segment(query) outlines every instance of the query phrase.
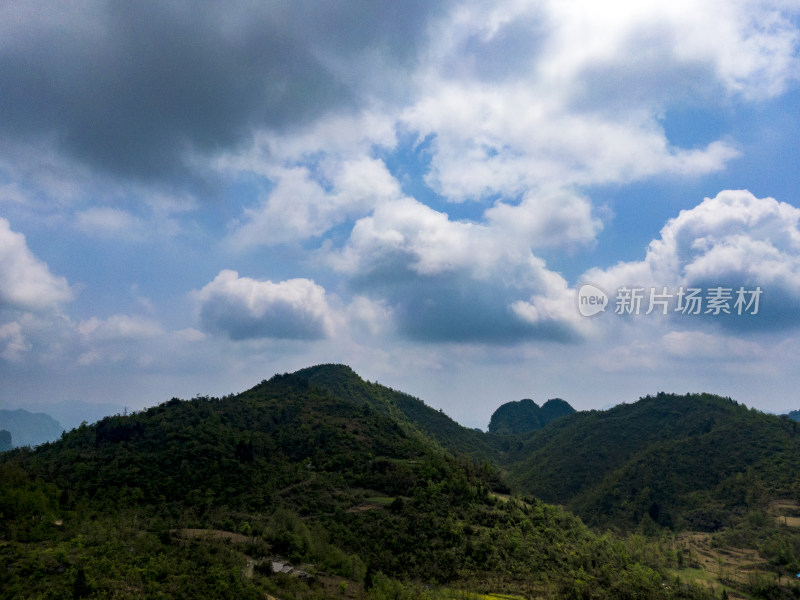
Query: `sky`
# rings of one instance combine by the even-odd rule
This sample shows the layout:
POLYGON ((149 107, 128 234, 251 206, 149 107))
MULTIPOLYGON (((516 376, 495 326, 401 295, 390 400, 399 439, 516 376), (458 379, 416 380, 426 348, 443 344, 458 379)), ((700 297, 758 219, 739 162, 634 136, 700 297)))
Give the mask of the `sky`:
POLYGON ((563 398, 578 409, 601 408, 659 392, 714 392, 771 413, 800 407, 800 2, 522 0, 281 2, 236 0, 198 4, 174 0, 65 2, 31 0, 0 5, 0 408, 115 406, 136 410, 176 397, 238 393, 273 375, 321 363, 347 363, 364 378, 413 394, 467 426, 485 428, 496 407, 511 400, 563 398))

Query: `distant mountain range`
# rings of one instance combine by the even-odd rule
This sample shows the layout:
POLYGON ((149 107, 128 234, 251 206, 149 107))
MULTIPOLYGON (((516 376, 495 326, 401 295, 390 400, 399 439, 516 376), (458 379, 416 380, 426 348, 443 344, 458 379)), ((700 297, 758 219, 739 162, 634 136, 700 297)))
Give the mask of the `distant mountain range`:
MULTIPOLYGON (((124 407, 108 403, 91 403, 80 401, 67 401, 43 405, 32 405, 31 410, 23 409, 0 409, 0 431, 7 430, 11 436, 11 446, 34 446, 56 440, 61 436, 62 432, 79 426, 82 422, 93 423, 109 415, 123 413, 124 407)), ((4 438, 0 437, 0 451, 3 450, 4 438)))
POLYGON ((71 400, 48 403, 41 403, 29 404, 23 407, 16 407, 35 413, 45 413, 59 422, 66 431, 79 426, 82 422, 93 423, 109 415, 121 414, 126 410, 123 406, 111 403, 95 403, 78 400, 71 400))
POLYGON ((13 447, 13 443, 12 436, 10 432, 6 430, 0 430, 0 452, 3 452, 9 450, 13 447))
POLYGON ((795 410, 785 414, 785 416, 794 421, 800 421, 800 410, 795 410))
POLYGON ((0 413, 0 429, 10 432, 12 442, 14 446, 34 446, 58 439, 61 435, 63 429, 59 422, 46 413, 32 413, 23 409, 11 410, 2 409, 0 413))

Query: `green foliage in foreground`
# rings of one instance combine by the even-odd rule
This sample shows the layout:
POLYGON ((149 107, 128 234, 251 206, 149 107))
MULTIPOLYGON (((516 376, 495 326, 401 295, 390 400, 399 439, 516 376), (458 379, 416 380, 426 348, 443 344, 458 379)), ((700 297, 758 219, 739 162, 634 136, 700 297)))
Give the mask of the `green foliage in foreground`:
POLYGON ((672 582, 667 574, 675 557, 656 541, 594 534, 568 511, 533 500, 498 496, 500 477, 488 463, 449 454, 409 420, 400 420, 368 403, 344 400, 298 376, 277 376, 238 396, 171 401, 141 413, 108 418, 65 434, 60 441, 32 450, 16 450, 0 456, 0 596, 13 598, 262 598, 268 593, 283 599, 332 597, 407 598, 461 597, 490 592, 549 598, 707 598, 709 593, 672 582), (279 554, 317 577, 310 583, 293 576, 270 572, 268 557, 279 554))

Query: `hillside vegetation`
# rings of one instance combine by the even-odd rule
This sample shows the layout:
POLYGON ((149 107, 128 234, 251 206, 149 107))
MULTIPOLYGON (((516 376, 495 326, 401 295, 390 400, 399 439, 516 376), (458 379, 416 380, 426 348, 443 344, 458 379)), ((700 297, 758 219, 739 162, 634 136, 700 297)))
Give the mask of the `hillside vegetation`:
POLYGON ((752 410, 729 399, 705 394, 683 396, 659 394, 629 405, 623 404, 606 411, 593 411, 574 414, 527 438, 509 467, 509 479, 526 492, 550 502, 564 504, 591 524, 632 529, 645 520, 667 528, 715 531, 751 509, 766 506, 771 498, 800 496, 800 436, 795 422, 752 410))
POLYGON ((348 366, 334 364, 316 366, 300 370, 294 375, 308 380, 312 385, 328 391, 335 396, 357 404, 368 406, 381 414, 389 416, 409 430, 423 434, 429 441, 434 441, 449 451, 496 463, 500 456, 497 448, 498 440, 493 436, 488 436, 477 430, 467 428, 459 424, 447 415, 428 406, 420 399, 376 383, 365 381, 348 366))
POLYGON ((268 594, 278 598, 485 598, 488 593, 543 598, 711 598, 711 591, 675 579, 678 557, 667 542, 594 533, 573 514, 530 497, 507 497, 501 475, 489 462, 450 450, 463 440, 468 451, 492 452, 490 444, 409 396, 363 381, 345 367, 325 366, 276 377, 236 396, 171 401, 136 414, 110 417, 63 434, 59 441, 33 449, 19 449, 0 455, 0 596, 14 598, 263 598, 268 594))
POLYGON ((596 528, 639 533, 652 537, 675 536, 677 552, 695 568, 677 572, 700 581, 729 586, 726 590, 741 598, 800 598, 795 576, 800 570, 800 441, 797 422, 747 408, 730 399, 706 394, 671 395, 662 393, 604 411, 581 412, 565 417, 515 443, 504 459, 512 487, 568 508, 596 528), (737 555, 747 560, 732 560, 737 555))

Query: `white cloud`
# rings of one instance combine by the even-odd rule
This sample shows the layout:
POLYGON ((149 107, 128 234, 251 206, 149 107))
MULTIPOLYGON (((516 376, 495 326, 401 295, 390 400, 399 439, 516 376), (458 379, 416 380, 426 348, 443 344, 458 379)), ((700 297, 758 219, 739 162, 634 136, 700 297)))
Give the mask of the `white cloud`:
POLYGON ((369 157, 376 147, 396 150, 400 133, 413 133, 430 154, 426 182, 447 200, 492 202, 479 222, 498 227, 533 248, 591 243, 603 226, 583 189, 597 185, 626 183, 664 174, 692 177, 724 169, 739 152, 736 141, 718 138, 685 149, 671 142, 661 125, 666 109, 690 99, 714 108, 734 94, 749 100, 778 94, 797 73, 797 31, 787 13, 774 5, 720 2, 697 7, 683 0, 673 4, 616 2, 609 6, 586 2, 565 4, 554 0, 533 4, 516 2, 458 3, 447 18, 431 22, 431 35, 416 51, 426 59, 419 62, 398 102, 374 92, 366 108, 342 114, 330 113, 287 134, 267 128, 258 131, 251 148, 220 154, 215 167, 230 173, 253 173, 272 182, 260 206, 246 210, 229 237, 239 247, 296 241, 323 235, 332 227, 369 213, 376 205, 399 195, 398 186, 381 161, 369 157))
POLYGON ((753 318, 723 321, 727 325, 768 328, 800 323, 800 258, 800 209, 771 198, 758 198, 746 190, 726 190, 711 198, 707 198, 695 208, 683 211, 663 227, 660 238, 651 242, 643 260, 620 263, 608 269, 591 269, 582 276, 583 280, 599 284, 608 294, 622 287, 667 287, 674 290, 682 286, 693 286, 703 288, 722 286, 731 288, 762 289, 758 319, 753 318))
POLYGON ((328 337, 333 333, 335 318, 327 300, 324 288, 307 279, 293 279, 276 283, 241 277, 234 270, 222 270, 214 280, 195 293, 199 306, 199 318, 205 330, 223 334, 234 340, 258 338, 317 339, 328 337))
POLYGON ((583 278, 614 287, 621 285, 674 285, 716 280, 721 283, 732 280, 755 284, 777 284, 800 291, 800 209, 771 198, 757 198, 747 190, 725 190, 713 198, 707 198, 695 208, 681 211, 678 217, 671 219, 661 231, 661 238, 650 242, 644 261, 621 263, 607 270, 594 269, 587 272, 583 278))
POLYGON ((430 162, 426 181, 449 201, 479 200, 492 202, 482 221, 496 224, 533 247, 592 242, 602 225, 581 189, 600 184, 620 184, 666 174, 691 177, 721 170, 739 153, 734 140, 718 139, 685 149, 670 142, 661 123, 666 110, 678 102, 698 98, 711 108, 737 94, 748 100, 778 94, 797 73, 797 31, 787 14, 774 6, 723 2, 698 7, 683 1, 667 5, 658 2, 614 3, 611 7, 590 2, 564 4, 555 0, 534 5, 516 2, 460 3, 447 19, 439 20, 420 52, 426 60, 420 62, 400 102, 380 101, 380 94, 372 95, 369 107, 349 114, 330 114, 286 134, 262 128, 248 150, 223 153, 215 167, 231 173, 254 173, 274 183, 261 205, 247 210, 230 237, 240 246, 280 243, 321 236, 333 226, 366 214, 381 201, 398 195, 397 184, 380 161, 368 157, 375 147, 396 149, 399 132, 410 132, 429 143, 430 162), (352 188, 346 173, 358 173, 358 187, 352 188))
MULTIPOLYGON (((615 63, 619 69, 631 68, 648 59, 655 45, 660 65, 658 72, 674 72, 684 64, 705 66, 724 86, 729 93, 741 94, 748 98, 762 98, 779 94, 788 80, 795 76, 798 33, 791 20, 790 10, 798 8, 787 4, 782 8, 776 3, 717 0, 699 4, 686 0, 665 3, 652 0, 633 3, 621 0, 600 5, 589 0, 563 3, 552 0, 548 5, 549 26, 554 33, 547 48, 550 75, 554 80, 579 77, 589 65, 615 63)), ((624 91, 636 93, 636 88, 624 91)), ((655 79, 646 81, 652 86, 655 79)))
POLYGON ((525 236, 532 246, 551 246, 560 238, 567 244, 592 240, 600 228, 588 202, 576 191, 588 186, 626 183, 664 174, 690 177, 722 170, 740 153, 734 140, 716 139, 685 149, 671 142, 661 123, 666 110, 690 100, 712 108, 737 94, 749 100, 777 95, 798 72, 798 33, 789 16, 768 6, 742 2, 711 2, 700 7, 688 2, 567 3, 552 1, 533 5, 513 2, 462 5, 448 26, 432 42, 427 68, 420 75, 418 97, 405 110, 401 122, 429 142, 432 156, 427 182, 450 201, 503 199, 485 215, 525 236), (502 56, 506 67, 498 77, 499 61, 489 70, 481 62, 484 55, 502 56), (565 236, 550 234, 550 223, 565 236))
POLYGON ((0 325, 0 357, 11 362, 18 362, 31 348, 31 346, 25 337, 20 324, 16 322, 11 322, 0 325))
POLYGON ((137 217, 122 209, 107 207, 93 207, 77 213, 75 219, 76 226, 79 231, 92 236, 132 239, 140 237, 144 232, 144 223, 137 217))
POLYGON ((187 328, 175 332, 175 336, 178 340, 190 342, 199 342, 205 340, 206 336, 203 332, 193 328, 187 328))
POLYGON ((103 356, 100 352, 93 350, 82 352, 78 357, 77 364, 83 367, 91 366, 98 363, 102 361, 103 356))
POLYGON ((350 276, 353 287, 359 292, 386 302, 401 333, 414 339, 429 341, 479 341, 501 343, 537 338, 571 341, 582 336, 587 321, 580 321, 564 277, 547 269, 544 262, 513 236, 507 236, 501 228, 466 222, 451 221, 446 214, 438 212, 410 198, 380 204, 374 212, 356 223, 348 241, 340 251, 328 254, 332 266, 350 276))
POLYGON ((0 185, 0 203, 16 204, 23 205, 27 203, 27 199, 25 195, 18 185, 14 183, 0 185))
POLYGON ((121 314, 102 319, 94 317, 76 324, 76 330, 89 342, 102 342, 132 340, 137 340, 156 337, 163 333, 161 326, 151 319, 135 316, 121 314))
POLYGON ((511 205, 503 202, 499 202, 486 211, 485 215, 491 226, 516 237, 533 247, 561 246, 592 241, 602 226, 602 221, 593 215, 590 199, 560 189, 552 193, 527 194, 518 205, 511 205))
POLYGON ((49 270, 48 266, 36 257, 28 248, 24 235, 12 231, 7 220, 0 218, 0 307, 7 306, 27 311, 55 310, 73 298, 73 294, 65 278, 54 276, 49 270))
POLYGON ((757 343, 730 336, 711 334, 699 331, 673 331, 664 335, 661 340, 662 347, 668 354, 679 358, 695 360, 722 360, 751 361, 761 359, 764 355, 764 349, 757 343))
POLYGON ((389 173, 382 161, 375 159, 363 157, 341 163, 321 165, 328 177, 320 179, 307 167, 277 168, 271 177, 276 183, 260 207, 246 211, 245 221, 231 233, 230 239, 237 246, 269 245, 320 236, 332 227, 352 217, 368 213, 377 203, 400 196, 399 185, 389 173))
MULTIPOLYGON (((318 3, 313 10, 253 10, 252 3, 216 3, 210 11, 187 12, 167 1, 150 20, 132 4, 82 11, 69 6, 47 11, 11 2, 0 8, 4 75, 0 147, 0 201, 18 226, 50 227, 59 247, 83 251, 109 248, 90 239, 71 245, 75 230, 154 241, 145 248, 116 248, 115 263, 130 259, 131 272, 99 270, 86 277, 108 289, 91 301, 106 318, 53 318, 74 292, 0 222, 0 314, 24 312, 0 327, 0 354, 24 367, 86 365, 84 381, 96 383, 95 373, 124 373, 125 381, 159 370, 211 379, 207 365, 224 359, 227 373, 257 373, 274 360, 277 370, 351 352, 390 370, 404 364, 459 374, 502 357, 517 366, 503 379, 584 386, 585 397, 618 395, 622 379, 596 382, 597 368, 583 368, 571 359, 604 354, 598 342, 563 348, 540 340, 571 340, 603 330, 616 345, 604 359, 632 372, 690 371, 692 347, 722 353, 725 337, 704 320, 702 332, 670 334, 663 319, 579 318, 568 282, 542 260, 578 245, 619 244, 622 225, 608 223, 593 196, 598 185, 628 195, 625 183, 663 177, 679 189, 684 179, 726 170, 741 151, 744 182, 752 182, 750 153, 765 152, 745 130, 751 116, 791 118, 786 99, 767 103, 795 83, 798 72, 797 1, 634 2, 461 0, 455 3, 372 3, 356 21, 337 3, 318 3), (325 286, 351 295, 341 301, 310 279, 268 282, 224 271, 196 294, 199 322, 168 327, 155 320, 163 301, 178 315, 174 298, 208 261, 253 265, 278 260, 283 279, 319 266, 326 251, 334 272, 325 274, 325 286), (154 303, 130 304, 131 276, 154 303), (110 302, 134 307, 152 319, 120 314, 110 302), (707 126, 694 127, 704 113, 719 113, 707 126), (445 215, 443 201, 467 203, 445 215), (604 324, 626 322, 611 334, 604 324), (98 58, 89 74, 85 56, 98 58), (144 273, 141 259, 158 269, 144 273)), ((784 204, 723 194, 672 220, 642 259, 595 272, 599 284, 675 285, 726 278, 768 285, 764 309, 773 308, 780 292, 786 317, 800 302, 796 212, 784 204)), ((575 263, 608 257, 613 248, 575 254, 575 263)))
POLYGON ((398 260, 404 268, 409 269, 421 275, 432 275, 472 265, 476 267, 485 261, 494 262, 494 250, 487 246, 492 241, 486 235, 486 228, 472 223, 450 221, 446 214, 438 212, 411 198, 404 198, 398 201, 381 203, 371 215, 358 220, 353 228, 347 245, 339 255, 335 255, 330 259, 339 270, 364 275, 393 269, 398 260), (478 244, 483 251, 476 256, 473 249, 478 244))
POLYGON ((652 344, 646 341, 637 340, 624 344, 602 349, 589 356, 587 361, 593 364, 602 371, 611 373, 648 371, 654 372, 665 368, 664 359, 655 352, 652 344))
POLYGON ((354 327, 362 330, 374 336, 386 333, 391 327, 392 318, 391 311, 384 300, 373 300, 365 296, 355 296, 348 306, 346 312, 349 324, 354 327))
POLYGON ((611 115, 598 115, 591 111, 571 110, 546 91, 542 94, 535 84, 527 86, 517 83, 489 88, 469 83, 432 85, 432 92, 405 115, 410 128, 419 129, 421 136, 432 136, 432 161, 427 181, 433 188, 451 201, 479 200, 498 194, 508 198, 554 188, 629 182, 660 174, 694 175, 721 170, 738 152, 726 142, 716 141, 701 149, 682 149, 671 146, 648 104, 637 111, 611 115))
POLYGON ((299 163, 323 149, 328 156, 337 157, 341 161, 353 160, 368 155, 375 149, 393 149, 397 143, 396 116, 390 106, 378 106, 354 114, 348 113, 327 115, 298 131, 285 135, 268 130, 260 130, 256 133, 251 147, 221 156, 216 160, 219 167, 233 172, 244 171, 269 176, 271 168, 276 164, 286 164, 299 163))

